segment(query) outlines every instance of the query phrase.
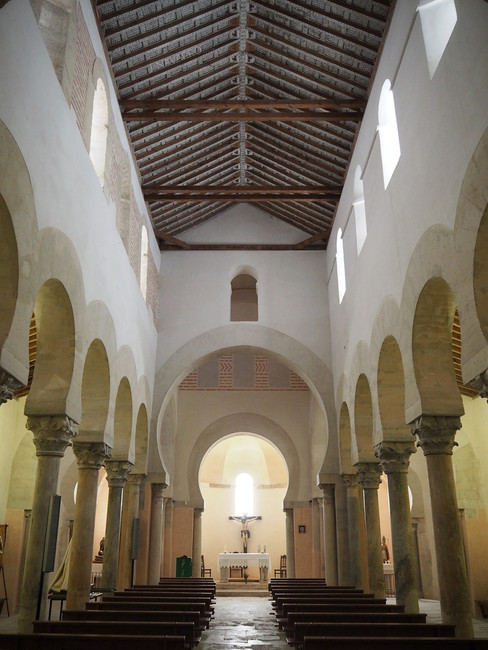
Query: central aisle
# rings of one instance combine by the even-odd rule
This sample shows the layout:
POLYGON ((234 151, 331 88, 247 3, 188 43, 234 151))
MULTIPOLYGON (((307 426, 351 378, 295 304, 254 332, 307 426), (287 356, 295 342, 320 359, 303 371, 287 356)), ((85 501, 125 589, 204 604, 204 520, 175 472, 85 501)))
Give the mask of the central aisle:
POLYGON ((269 599, 265 597, 217 597, 215 607, 215 617, 211 622, 210 629, 205 631, 198 646, 199 650, 227 650, 243 648, 262 650, 283 650, 289 647, 285 639, 283 631, 278 629, 269 599))

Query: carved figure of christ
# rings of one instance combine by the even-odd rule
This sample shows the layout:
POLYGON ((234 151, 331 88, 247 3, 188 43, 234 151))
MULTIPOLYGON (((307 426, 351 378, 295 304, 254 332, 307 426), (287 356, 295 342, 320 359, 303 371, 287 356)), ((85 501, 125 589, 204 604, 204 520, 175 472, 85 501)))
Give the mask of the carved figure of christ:
POLYGON ((250 537, 250 532, 248 528, 248 522, 255 520, 260 520, 263 518, 260 516, 252 516, 250 517, 245 514, 241 516, 229 516, 229 520, 234 520, 240 522, 242 526, 241 533, 241 537, 243 545, 243 552, 247 554, 248 540, 250 537))

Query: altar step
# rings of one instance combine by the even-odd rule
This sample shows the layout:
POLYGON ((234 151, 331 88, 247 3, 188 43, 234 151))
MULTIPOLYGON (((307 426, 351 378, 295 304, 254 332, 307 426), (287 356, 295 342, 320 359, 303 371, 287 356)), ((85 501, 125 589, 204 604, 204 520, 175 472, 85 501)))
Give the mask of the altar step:
POLYGON ((216 596, 231 597, 268 597, 269 595, 268 587, 267 583, 259 583, 259 581, 254 581, 248 580, 247 584, 243 579, 232 579, 228 582, 216 582, 216 596))

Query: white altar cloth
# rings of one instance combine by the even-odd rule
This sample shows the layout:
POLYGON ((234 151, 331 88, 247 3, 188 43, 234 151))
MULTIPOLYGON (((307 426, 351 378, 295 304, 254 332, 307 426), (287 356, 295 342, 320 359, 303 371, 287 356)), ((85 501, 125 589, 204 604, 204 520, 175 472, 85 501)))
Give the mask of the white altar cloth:
POLYGON ((229 567, 251 567, 255 566, 259 567, 260 579, 261 582, 266 581, 268 576, 268 572, 270 568, 270 553, 220 553, 218 557, 218 568, 221 573, 221 580, 227 582, 229 577, 229 567))

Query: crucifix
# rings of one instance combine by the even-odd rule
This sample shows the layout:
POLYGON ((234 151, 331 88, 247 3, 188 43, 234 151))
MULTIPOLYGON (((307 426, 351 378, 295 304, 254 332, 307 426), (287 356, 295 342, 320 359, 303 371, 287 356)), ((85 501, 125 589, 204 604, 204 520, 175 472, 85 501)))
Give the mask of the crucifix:
POLYGON ((247 543, 250 536, 250 532, 248 528, 248 522, 255 520, 260 520, 263 518, 260 516, 247 516, 247 514, 243 514, 242 516, 229 516, 229 519, 232 520, 239 521, 242 526, 241 533, 241 537, 243 545, 243 552, 247 554, 247 543))

